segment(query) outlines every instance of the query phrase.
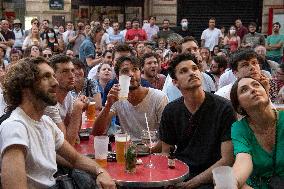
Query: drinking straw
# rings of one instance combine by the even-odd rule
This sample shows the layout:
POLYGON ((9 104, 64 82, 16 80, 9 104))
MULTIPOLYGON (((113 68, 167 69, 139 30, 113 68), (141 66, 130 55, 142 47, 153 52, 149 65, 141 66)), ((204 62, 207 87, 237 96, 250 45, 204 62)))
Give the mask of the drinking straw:
POLYGON ((152 143, 151 136, 148 122, 147 115, 145 112, 145 117, 147 129, 149 137, 150 143, 150 149, 151 151, 152 143))

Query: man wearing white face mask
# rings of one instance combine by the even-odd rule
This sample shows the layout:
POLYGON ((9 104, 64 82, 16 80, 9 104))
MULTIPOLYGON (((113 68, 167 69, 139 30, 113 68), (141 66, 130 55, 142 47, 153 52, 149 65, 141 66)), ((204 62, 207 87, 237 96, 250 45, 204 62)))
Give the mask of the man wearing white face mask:
POLYGON ((192 31, 191 31, 189 27, 188 20, 185 18, 184 17, 181 21, 181 27, 178 27, 176 31, 176 33, 177 33, 183 37, 190 36, 194 37, 194 35, 192 31))

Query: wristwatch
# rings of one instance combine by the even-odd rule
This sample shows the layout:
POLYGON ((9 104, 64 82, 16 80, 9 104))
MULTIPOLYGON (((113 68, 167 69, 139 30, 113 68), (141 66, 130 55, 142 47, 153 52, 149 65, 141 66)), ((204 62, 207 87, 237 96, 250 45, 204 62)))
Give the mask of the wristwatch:
POLYGON ((100 168, 99 167, 97 174, 96 173, 97 178, 100 174, 104 173, 104 170, 100 168))

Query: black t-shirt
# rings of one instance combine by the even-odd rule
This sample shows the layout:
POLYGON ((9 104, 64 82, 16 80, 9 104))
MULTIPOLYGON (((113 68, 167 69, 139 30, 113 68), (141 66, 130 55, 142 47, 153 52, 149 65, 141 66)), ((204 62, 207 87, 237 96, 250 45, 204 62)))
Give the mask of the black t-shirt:
POLYGON ((177 27, 179 28, 176 28, 176 33, 177 33, 183 37, 190 36, 194 37, 194 35, 193 31, 192 31, 188 28, 187 30, 183 31, 181 27, 177 27))
MULTIPOLYGON (((13 31, 9 31, 9 30, 5 33, 4 31, 0 31, 3 36, 7 42, 8 41, 11 40, 9 39, 15 40, 15 35, 13 31)), ((0 37, 0 41, 3 41, 1 39, 0 37)))
POLYGON ((189 166, 190 172, 190 178, 204 171, 221 158, 221 143, 225 141, 231 140, 231 126, 235 121, 235 114, 231 103, 226 99, 213 94, 205 92, 205 100, 197 111, 193 115, 189 112, 184 103, 184 98, 182 97, 168 104, 165 108, 162 115, 159 131, 161 141, 162 141, 170 145, 177 145, 176 157, 184 162, 189 166))

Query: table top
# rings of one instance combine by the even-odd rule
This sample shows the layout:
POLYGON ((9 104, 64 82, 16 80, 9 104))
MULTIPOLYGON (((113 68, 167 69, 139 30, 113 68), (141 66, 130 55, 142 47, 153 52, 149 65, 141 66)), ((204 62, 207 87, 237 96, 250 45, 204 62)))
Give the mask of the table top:
MULTIPOLYGON (((149 163, 150 156, 137 157, 143 161, 143 164, 136 166, 136 173, 126 173, 123 164, 119 164, 115 162, 107 162, 107 167, 105 168, 111 176, 119 186, 136 187, 141 187, 145 188, 152 187, 159 187, 171 185, 184 181, 188 177, 189 169, 186 164, 179 160, 175 160, 175 169, 168 168, 167 156, 156 154, 151 156, 151 160, 154 165, 154 168, 145 167, 145 165, 149 163)), ((75 145, 75 149, 82 154, 86 155, 90 154, 94 154, 93 140, 93 136, 90 136, 90 140, 82 141, 80 143, 75 145)))

